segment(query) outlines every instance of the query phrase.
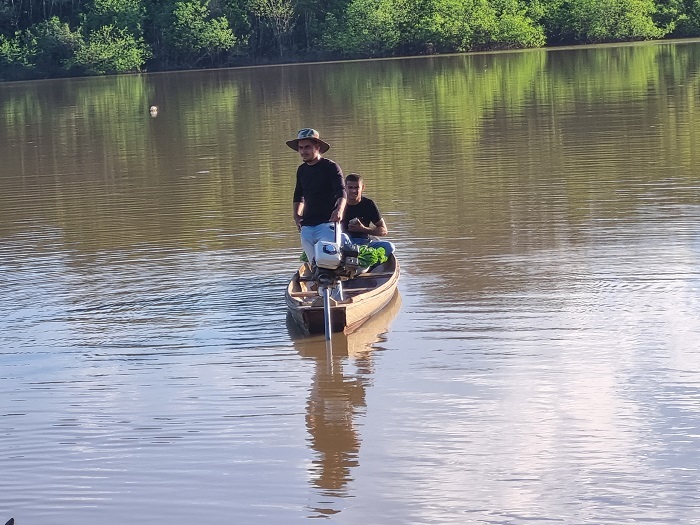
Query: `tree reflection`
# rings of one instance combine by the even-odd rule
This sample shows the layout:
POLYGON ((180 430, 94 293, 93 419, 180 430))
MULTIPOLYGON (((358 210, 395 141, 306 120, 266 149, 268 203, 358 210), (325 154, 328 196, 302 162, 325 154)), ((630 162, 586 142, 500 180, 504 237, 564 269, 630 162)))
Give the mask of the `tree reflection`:
MULTIPOLYGON (((315 454, 310 471, 310 483, 325 498, 342 498, 348 496, 348 485, 352 480, 352 469, 359 465, 359 455, 361 440, 358 428, 358 418, 365 413, 367 388, 371 385, 371 376, 374 371, 373 344, 384 340, 384 335, 400 307, 401 301, 398 292, 386 307, 356 331, 348 335, 334 334, 331 343, 326 343, 323 336, 303 337, 291 318, 288 319, 288 327, 296 348, 302 357, 315 360, 315 370, 307 404, 306 423, 310 435, 309 443, 315 454)), ((319 505, 312 509, 316 515, 336 514, 339 510, 319 505)), ((330 504, 331 500, 325 499, 323 504, 330 504)))

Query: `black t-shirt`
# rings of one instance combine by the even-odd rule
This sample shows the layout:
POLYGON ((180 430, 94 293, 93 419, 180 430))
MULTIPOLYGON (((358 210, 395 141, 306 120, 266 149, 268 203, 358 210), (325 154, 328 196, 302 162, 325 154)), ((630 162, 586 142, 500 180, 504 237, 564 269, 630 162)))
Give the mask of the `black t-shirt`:
POLYGON ((376 225, 382 218, 378 208, 373 200, 363 196, 359 203, 355 205, 346 205, 344 215, 342 222, 343 231, 352 237, 367 239, 369 238, 369 234, 358 232, 352 232, 348 230, 348 224, 351 219, 358 218, 365 226, 369 226, 370 222, 376 225))
POLYGON ((292 202, 304 202, 302 225, 307 226, 315 226, 329 221, 334 209, 337 199, 345 196, 345 185, 342 171, 339 165, 330 159, 322 158, 316 164, 312 165, 304 163, 299 166, 296 177, 296 185, 292 202))

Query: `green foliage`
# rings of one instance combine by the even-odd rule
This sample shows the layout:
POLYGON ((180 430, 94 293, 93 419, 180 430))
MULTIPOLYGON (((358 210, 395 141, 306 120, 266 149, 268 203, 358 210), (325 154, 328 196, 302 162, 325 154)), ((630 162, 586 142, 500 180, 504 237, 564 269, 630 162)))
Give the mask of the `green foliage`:
POLYGON ((399 54, 412 54, 433 53, 434 45, 439 39, 439 19, 438 12, 439 6, 436 0, 394 0, 392 8, 392 15, 399 35, 398 50, 399 54))
POLYGON ((221 14, 228 20, 231 29, 237 40, 236 45, 241 45, 247 43, 251 30, 251 24, 249 16, 248 0, 219 0, 219 5, 221 10, 221 14))
POLYGON ((139 36, 143 36, 143 25, 145 13, 145 8, 142 0, 93 0, 93 2, 87 10, 83 18, 83 22, 82 27, 89 32, 94 31, 105 26, 111 26, 118 29, 123 29, 134 35, 139 36))
POLYGON ((98 75, 133 72, 140 71, 144 65, 146 60, 151 54, 142 39, 138 39, 124 29, 108 25, 91 32, 86 39, 81 41, 70 64, 88 75, 98 75))
POLYGON ((79 32, 72 32, 67 23, 63 23, 57 17, 53 17, 48 20, 37 24, 28 31, 36 45, 36 54, 35 63, 38 70, 50 74, 58 74, 69 69, 69 64, 81 42, 81 38, 79 32))
POLYGON ((501 4, 496 6, 498 15, 497 29, 493 37, 492 47, 503 48, 521 48, 540 47, 544 45, 546 40, 542 26, 535 23, 529 12, 529 6, 518 0, 504 0, 501 4))
POLYGON ((572 34, 576 41, 588 43, 618 41, 643 40, 663 37, 669 30, 656 26, 652 17, 657 10, 653 0, 573 0, 561 17, 563 21, 562 25, 566 33, 572 34))
POLYGON ((676 16, 675 20, 673 36, 682 37, 695 37, 700 36, 700 0, 678 0, 674 6, 678 8, 673 11, 676 16))
POLYGON ((329 27, 327 21, 341 19, 350 0, 296 0, 295 9, 296 23, 294 27, 292 37, 298 48, 308 55, 312 56, 322 51, 320 44, 329 27))
POLYGON ((654 21, 657 26, 664 28, 671 32, 675 29, 677 24, 681 19, 685 18, 683 14, 684 10, 683 7, 682 0, 655 0, 656 11, 653 16, 654 21))
POLYGON ((327 33, 324 43, 328 49, 349 56, 384 56, 392 54, 414 54, 440 52, 457 52, 490 48, 536 47, 545 44, 544 32, 528 14, 528 7, 519 0, 492 1, 482 0, 353 0, 347 10, 344 25, 337 23, 337 29, 327 33))
POLYGON ((385 56, 391 54, 399 43, 399 33, 396 21, 393 17, 393 0, 352 0, 345 14, 345 19, 341 22, 334 17, 329 17, 329 31, 323 36, 323 48, 347 57, 364 57, 385 56))
POLYGON ((34 58, 35 50, 34 46, 28 46, 22 37, 22 33, 18 32, 11 39, 0 35, 0 65, 5 70, 12 68, 32 68, 34 64, 34 58))
POLYGON ((10 38, 0 35, 0 79, 18 80, 29 79, 37 77, 36 66, 36 58, 38 51, 36 38, 28 31, 18 31, 10 38))
POLYGON ((178 65, 197 66, 204 62, 210 65, 216 62, 217 57, 224 52, 232 50, 236 44, 237 40, 225 17, 211 18, 207 0, 203 2, 196 0, 177 1, 169 14, 169 22, 165 27, 163 33, 165 44, 166 62, 178 65))
POLYGON ((0 2, 0 35, 8 35, 17 30, 18 26, 17 14, 16 10, 12 4, 8 2, 0 2))
POLYGON ((361 245, 358 248, 358 259, 360 266, 367 267, 386 262, 388 259, 384 248, 381 247, 377 248, 370 248, 369 246, 361 245))
POLYGON ((251 13, 267 24, 275 40, 280 57, 284 55, 285 47, 289 45, 287 40, 294 26, 294 9, 291 0, 250 0, 250 7, 251 13))
POLYGON ((438 30, 435 38, 438 51, 444 52, 459 52, 488 48, 488 43, 494 41, 494 37, 498 32, 498 18, 496 8, 486 0, 443 0, 438 5, 438 9, 436 13, 436 26, 438 30))

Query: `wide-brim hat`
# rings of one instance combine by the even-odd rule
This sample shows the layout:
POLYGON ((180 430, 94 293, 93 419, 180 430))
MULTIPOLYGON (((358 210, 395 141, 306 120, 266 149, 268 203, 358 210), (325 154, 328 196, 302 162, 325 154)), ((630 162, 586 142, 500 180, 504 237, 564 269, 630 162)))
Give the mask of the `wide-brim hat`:
POLYGON ((310 128, 304 128, 299 131, 296 139, 286 141, 286 143, 292 150, 298 151, 298 142, 301 140, 313 140, 317 142, 320 146, 320 152, 325 153, 330 148, 330 144, 320 139, 320 133, 314 129, 310 128))

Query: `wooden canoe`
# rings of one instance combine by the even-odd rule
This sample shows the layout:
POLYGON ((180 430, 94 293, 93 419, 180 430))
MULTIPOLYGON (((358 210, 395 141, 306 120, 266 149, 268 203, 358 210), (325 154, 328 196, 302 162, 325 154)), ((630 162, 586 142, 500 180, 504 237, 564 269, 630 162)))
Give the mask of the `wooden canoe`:
MULTIPOLYGON (((350 333, 355 330, 374 314, 387 305, 394 295, 399 280, 400 268, 397 259, 391 254, 389 260, 366 273, 342 282, 343 301, 331 300, 331 321, 332 331, 350 333)), ((325 333, 323 299, 319 294, 315 282, 309 279, 311 272, 308 263, 304 263, 291 279, 285 294, 286 304, 295 322, 307 333, 325 333)))

